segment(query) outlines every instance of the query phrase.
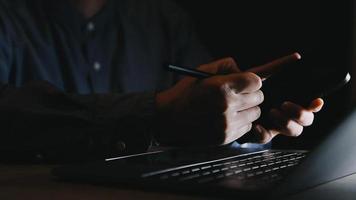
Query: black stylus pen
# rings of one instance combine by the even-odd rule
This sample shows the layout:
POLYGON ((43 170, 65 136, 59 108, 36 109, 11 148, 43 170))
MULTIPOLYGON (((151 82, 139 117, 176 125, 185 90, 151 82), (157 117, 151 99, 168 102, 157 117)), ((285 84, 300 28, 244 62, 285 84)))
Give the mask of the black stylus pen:
POLYGON ((201 71, 194 69, 182 67, 172 65, 168 65, 168 70, 174 72, 179 73, 177 74, 185 75, 201 79, 208 78, 213 76, 216 74, 213 74, 201 71))
MULTIPOLYGON (((294 53, 287 56, 282 57, 272 61, 266 64, 255 67, 249 70, 246 71, 248 72, 252 72, 258 75, 264 80, 265 80, 270 76, 280 70, 280 68, 289 63, 291 63, 297 61, 301 59, 301 55, 298 53, 294 53)), ((168 65, 167 70, 178 73, 178 74, 185 75, 201 79, 207 78, 217 75, 205 72, 190 68, 183 67, 172 65, 168 65)))

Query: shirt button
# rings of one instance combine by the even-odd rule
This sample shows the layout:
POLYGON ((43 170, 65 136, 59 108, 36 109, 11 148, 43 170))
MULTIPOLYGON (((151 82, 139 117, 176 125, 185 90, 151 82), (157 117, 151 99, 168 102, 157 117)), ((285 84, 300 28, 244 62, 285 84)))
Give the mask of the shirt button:
POLYGON ((44 157, 43 156, 43 155, 39 153, 35 155, 35 159, 38 161, 42 161, 44 157))
POLYGON ((126 148, 126 144, 124 142, 120 141, 119 140, 116 144, 116 150, 119 152, 121 152, 125 150, 126 148))
POLYGON ((95 30, 95 26, 93 22, 89 22, 87 25, 87 29, 90 33, 91 32, 95 30))
POLYGON ((95 62, 93 66, 94 70, 96 71, 100 71, 101 67, 101 64, 99 62, 95 62))

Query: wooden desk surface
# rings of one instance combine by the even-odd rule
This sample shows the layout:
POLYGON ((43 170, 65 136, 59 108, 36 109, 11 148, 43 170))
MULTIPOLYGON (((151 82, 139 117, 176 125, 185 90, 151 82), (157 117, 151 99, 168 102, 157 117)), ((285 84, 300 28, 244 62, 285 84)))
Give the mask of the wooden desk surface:
POLYGON ((199 200, 206 199, 208 198, 186 196, 184 195, 170 194, 150 192, 145 192, 137 190, 133 190, 114 188, 109 188, 101 186, 96 186, 88 184, 78 184, 53 181, 50 171, 53 166, 39 165, 35 166, 25 165, 6 165, 0 164, 0 199, 3 200, 32 199, 39 200, 49 200, 47 199, 56 200, 82 200, 80 199, 86 200, 103 199, 107 200, 116 199, 124 200, 128 199, 151 200, 167 199, 172 200, 199 200))
MULTIPOLYGON (((0 200, 16 200, 20 199, 49 200, 92 200, 101 199, 110 200, 117 199, 124 200, 128 199, 133 200, 137 199, 152 200, 166 199, 173 200, 213 200, 215 199, 205 197, 189 196, 175 194, 148 192, 137 190, 132 190, 116 188, 110 188, 102 186, 96 186, 88 184, 78 184, 53 181, 50 171, 53 166, 43 165, 29 166, 31 165, 4 165, 0 164, 0 200)), ((287 198, 289 200, 297 200, 301 199, 305 200, 334 199, 354 200, 356 195, 356 174, 320 186, 287 198)))

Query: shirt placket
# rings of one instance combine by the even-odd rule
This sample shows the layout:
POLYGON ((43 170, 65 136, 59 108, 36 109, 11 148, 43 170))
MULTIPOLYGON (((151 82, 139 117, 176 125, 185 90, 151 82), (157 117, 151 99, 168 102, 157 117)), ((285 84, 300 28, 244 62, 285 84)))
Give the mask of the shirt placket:
POLYGON ((100 51, 100 45, 97 41, 98 36, 97 25, 94 21, 88 21, 84 29, 84 34, 85 38, 84 45, 84 52, 87 60, 88 66, 88 73, 87 78, 90 85, 93 93, 101 93, 106 91, 106 84, 105 86, 106 81, 103 77, 105 72, 103 69, 104 61, 102 53, 100 51))

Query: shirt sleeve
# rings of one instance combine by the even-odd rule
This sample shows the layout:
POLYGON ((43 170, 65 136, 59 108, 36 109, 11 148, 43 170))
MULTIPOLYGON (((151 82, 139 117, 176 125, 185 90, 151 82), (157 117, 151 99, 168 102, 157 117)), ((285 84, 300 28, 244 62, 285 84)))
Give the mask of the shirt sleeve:
POLYGON ((152 123, 155 117, 155 94, 151 92, 128 94, 80 95, 65 93, 49 83, 44 81, 31 82, 18 87, 8 84, 16 42, 12 39, 14 35, 11 20, 7 14, 4 4, 1 0, 0 5, 0 130, 0 160, 6 161, 45 162, 75 162, 85 160, 94 160, 123 155, 145 152, 151 144, 152 123))
POLYGON ((0 94, 0 115, 1 127, 0 154, 1 160, 23 160, 30 161, 34 160, 54 162, 61 161, 74 161, 100 159, 115 156, 143 152, 151 145, 151 130, 155 115, 155 95, 150 93, 93 95, 74 95, 63 93, 47 82, 37 81, 28 84, 20 88, 16 88, 2 84, 0 94))

